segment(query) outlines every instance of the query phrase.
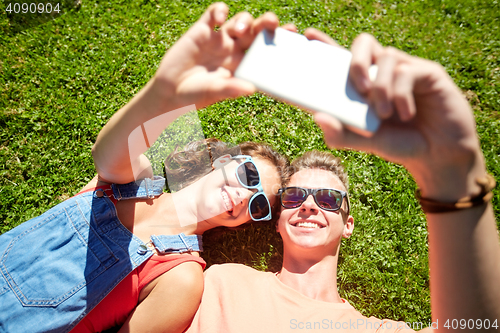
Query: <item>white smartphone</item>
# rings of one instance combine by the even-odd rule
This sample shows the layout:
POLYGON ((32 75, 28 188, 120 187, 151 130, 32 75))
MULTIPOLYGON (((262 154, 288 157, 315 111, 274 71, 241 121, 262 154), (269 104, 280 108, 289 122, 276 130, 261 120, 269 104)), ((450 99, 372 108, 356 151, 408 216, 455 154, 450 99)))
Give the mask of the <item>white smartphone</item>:
MULTIPOLYGON (((309 41, 305 36, 282 29, 278 27, 274 32, 265 30, 258 34, 236 71, 235 77, 246 80, 252 83, 260 90, 280 99, 310 110, 328 113, 338 119, 352 130, 366 136, 370 136, 378 129, 380 122, 374 111, 357 92, 348 79, 349 69, 352 56, 348 50, 330 45, 317 41, 309 41)), ((370 78, 375 79, 377 67, 373 65, 370 69, 370 78)))

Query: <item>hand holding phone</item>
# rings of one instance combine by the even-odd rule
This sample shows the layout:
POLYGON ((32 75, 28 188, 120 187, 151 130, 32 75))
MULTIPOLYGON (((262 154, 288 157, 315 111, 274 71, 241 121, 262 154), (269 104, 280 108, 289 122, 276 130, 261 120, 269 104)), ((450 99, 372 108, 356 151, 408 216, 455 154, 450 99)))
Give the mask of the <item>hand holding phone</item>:
MULTIPOLYGON (((380 122, 374 111, 358 93, 348 79, 349 70, 352 54, 347 50, 317 41, 310 41, 305 36, 279 28, 274 31, 263 30, 255 39, 235 73, 235 77, 249 81, 262 91, 283 100, 307 109, 327 113, 337 118, 355 132, 369 136, 378 129, 380 122)), ((370 77, 375 78, 377 67, 373 65, 370 69, 370 77)))

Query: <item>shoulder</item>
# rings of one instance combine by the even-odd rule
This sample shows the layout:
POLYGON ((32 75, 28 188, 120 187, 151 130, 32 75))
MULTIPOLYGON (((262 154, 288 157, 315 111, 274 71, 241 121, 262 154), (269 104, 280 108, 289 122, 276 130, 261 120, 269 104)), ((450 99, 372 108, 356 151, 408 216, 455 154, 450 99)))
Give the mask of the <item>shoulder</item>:
POLYGON ((207 273, 215 274, 227 272, 233 273, 246 274, 254 274, 267 273, 265 272, 259 271, 246 265, 233 263, 227 263, 225 264, 216 264, 209 267, 206 272, 207 273))
POLYGON ((221 265, 213 265, 205 271, 204 280, 204 287, 203 304, 233 304, 236 299, 245 303, 244 307, 248 307, 251 304, 260 304, 260 300, 268 295, 270 291, 273 273, 262 272, 241 264, 223 264, 221 265))
POLYGON ((251 279, 251 280, 263 278, 273 273, 259 271, 255 269, 242 264, 236 264, 228 263, 230 264, 211 265, 205 272, 205 280, 220 280, 237 283, 245 280, 251 279))

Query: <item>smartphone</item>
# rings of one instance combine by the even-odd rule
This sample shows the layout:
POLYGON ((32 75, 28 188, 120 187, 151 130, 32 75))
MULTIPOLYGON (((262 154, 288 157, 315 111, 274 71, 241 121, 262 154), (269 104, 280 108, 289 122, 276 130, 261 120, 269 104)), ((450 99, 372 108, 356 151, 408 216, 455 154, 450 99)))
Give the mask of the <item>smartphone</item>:
MULTIPOLYGON (((370 136, 378 129, 380 122, 374 111, 355 89, 348 79, 350 64, 352 56, 348 50, 317 41, 310 41, 304 36, 278 27, 274 32, 265 30, 258 34, 235 72, 235 77, 246 80, 254 84, 258 89, 275 97, 303 108, 315 111, 324 112, 335 117, 352 130, 366 136, 370 136)), ((375 79, 377 67, 373 65, 370 69, 370 78, 375 79)))

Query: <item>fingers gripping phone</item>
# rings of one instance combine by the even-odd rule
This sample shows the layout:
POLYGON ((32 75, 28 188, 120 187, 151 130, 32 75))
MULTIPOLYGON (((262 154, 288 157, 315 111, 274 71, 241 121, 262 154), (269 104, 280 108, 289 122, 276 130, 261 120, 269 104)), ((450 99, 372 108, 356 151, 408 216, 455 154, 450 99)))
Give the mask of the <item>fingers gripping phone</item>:
MULTIPOLYGON (((352 56, 348 50, 330 45, 317 41, 310 41, 305 36, 282 29, 278 27, 274 32, 265 30, 258 34, 236 71, 235 77, 246 80, 252 83, 260 90, 278 98, 304 108, 315 111, 324 112, 335 117, 352 130, 368 137, 380 126, 380 119, 348 80, 349 69, 352 56)), ((375 78, 377 67, 373 65, 370 69, 370 77, 375 78)))

